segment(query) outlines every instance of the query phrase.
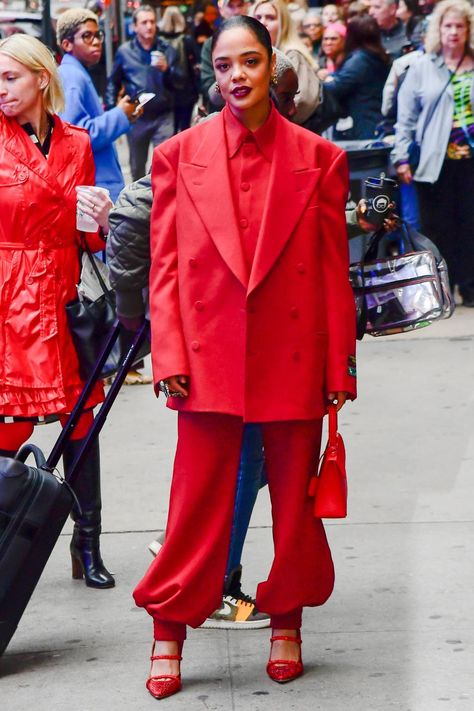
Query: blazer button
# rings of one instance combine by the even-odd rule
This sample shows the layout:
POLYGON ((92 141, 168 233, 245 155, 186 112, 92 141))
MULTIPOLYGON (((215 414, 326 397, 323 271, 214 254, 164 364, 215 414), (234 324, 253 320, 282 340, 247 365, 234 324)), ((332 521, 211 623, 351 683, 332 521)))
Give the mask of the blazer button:
POLYGON ((299 263, 297 266, 297 270, 300 274, 304 274, 306 271, 305 265, 303 263, 299 263))
POLYGON ((25 281, 26 281, 26 284, 30 285, 34 283, 34 281, 32 277, 27 277, 25 281))
POLYGON ((191 349, 196 352, 200 350, 200 343, 197 341, 193 341, 191 344, 191 349))
POLYGON ((297 319, 299 316, 299 312, 297 308, 293 306, 290 310, 290 314, 292 319, 297 319))
POLYGON ((198 264, 196 259, 194 258, 190 258, 189 260, 189 264, 191 268, 197 268, 198 264))
POLYGON ((250 187, 250 184, 246 182, 242 182, 241 185, 241 190, 245 192, 249 191, 250 187))
POLYGON ((243 227, 243 229, 248 227, 248 220, 245 218, 243 218, 239 220, 239 224, 242 229, 243 227))
POLYGON ((196 301, 194 305, 196 310, 199 311, 203 311, 204 309, 204 305, 202 301, 196 301))

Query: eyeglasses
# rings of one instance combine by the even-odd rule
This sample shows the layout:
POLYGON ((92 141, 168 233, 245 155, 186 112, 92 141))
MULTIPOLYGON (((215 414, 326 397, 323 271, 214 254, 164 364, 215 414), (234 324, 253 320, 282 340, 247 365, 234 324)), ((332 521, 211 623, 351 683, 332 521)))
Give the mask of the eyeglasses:
POLYGON ((95 31, 97 32, 87 31, 83 32, 75 36, 83 40, 84 43, 90 45, 97 39, 100 43, 104 43, 104 32, 101 30, 95 31))
POLYGON ((308 24, 303 24, 303 28, 306 29, 321 28, 323 24, 319 23, 310 23, 308 24))
POLYGON ((336 42, 341 39, 339 38, 341 37, 324 37, 323 40, 323 42, 336 42))

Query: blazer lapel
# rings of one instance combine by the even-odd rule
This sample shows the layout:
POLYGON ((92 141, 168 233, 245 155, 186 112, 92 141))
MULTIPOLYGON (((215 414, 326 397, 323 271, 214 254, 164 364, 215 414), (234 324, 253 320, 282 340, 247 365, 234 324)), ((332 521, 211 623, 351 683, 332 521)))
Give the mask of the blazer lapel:
POLYGON ((209 121, 209 128, 198 150, 189 163, 180 162, 180 172, 191 199, 219 253, 238 280, 247 288, 248 282, 248 271, 246 266, 237 224, 227 164, 228 160, 222 114, 209 121))
POLYGON ((251 271, 248 288, 248 293, 254 290, 266 276, 283 250, 299 220, 319 179, 321 169, 310 167, 304 154, 303 147, 299 145, 290 125, 280 118, 277 127, 274 153, 267 195, 256 252, 251 271))

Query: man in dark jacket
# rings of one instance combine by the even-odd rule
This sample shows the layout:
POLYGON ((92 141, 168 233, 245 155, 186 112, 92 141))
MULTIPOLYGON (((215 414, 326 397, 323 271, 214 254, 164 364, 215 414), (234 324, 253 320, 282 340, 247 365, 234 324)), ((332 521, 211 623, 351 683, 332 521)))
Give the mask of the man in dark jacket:
POLYGON ((174 131, 173 102, 173 90, 183 88, 184 78, 176 50, 157 36, 156 11, 152 6, 142 5, 134 13, 132 27, 136 36, 121 46, 117 51, 112 71, 107 83, 106 100, 107 106, 114 106, 119 92, 123 86, 126 93, 133 98, 139 93, 148 92, 156 94, 144 107, 143 115, 139 118, 127 136, 129 144, 132 177, 135 182, 146 174, 146 164, 150 143, 155 146, 172 136, 174 131))
POLYGON ((369 13, 375 20, 380 28, 382 36, 382 44, 392 60, 396 59, 402 55, 402 49, 404 45, 408 43, 405 24, 397 18, 396 14, 398 6, 398 0, 369 0, 369 13))

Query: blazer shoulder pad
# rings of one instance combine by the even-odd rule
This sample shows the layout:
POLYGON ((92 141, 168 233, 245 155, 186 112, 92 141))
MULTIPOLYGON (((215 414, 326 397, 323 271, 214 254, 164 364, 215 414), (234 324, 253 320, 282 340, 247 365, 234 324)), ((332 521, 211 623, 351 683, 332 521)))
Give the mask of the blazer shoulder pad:
POLYGON ((159 150, 170 162, 174 162, 180 159, 186 159, 191 157, 195 152, 202 142, 210 136, 218 140, 215 132, 216 126, 215 121, 221 115, 217 112, 216 116, 204 121, 177 134, 160 144, 155 150, 159 150))
POLYGON ((340 156, 344 151, 332 142, 305 128, 294 124, 290 124, 294 131, 301 149, 306 153, 313 151, 325 162, 330 164, 340 156))

